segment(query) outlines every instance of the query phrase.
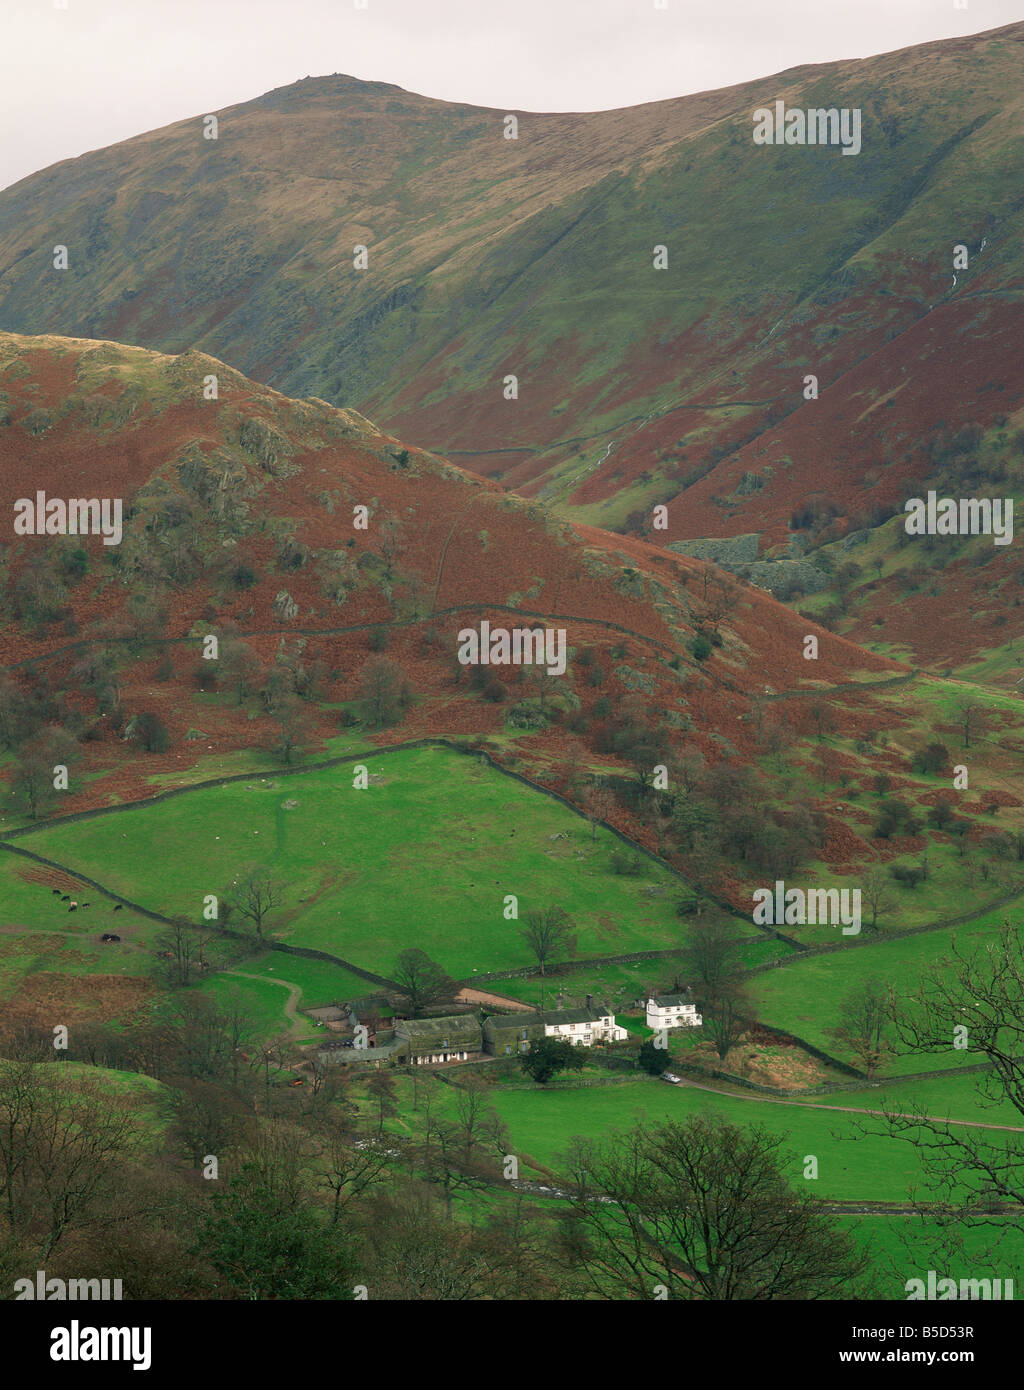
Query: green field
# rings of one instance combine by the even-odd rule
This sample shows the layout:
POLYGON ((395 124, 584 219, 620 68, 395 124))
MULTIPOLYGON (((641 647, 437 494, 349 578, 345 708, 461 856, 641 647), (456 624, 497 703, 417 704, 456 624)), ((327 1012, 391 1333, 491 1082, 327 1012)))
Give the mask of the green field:
POLYGON ((837 1200, 905 1201, 920 1174, 912 1146, 879 1135, 865 1134, 857 1117, 834 1112, 825 1117, 808 1108, 750 1101, 639 1079, 613 1085, 551 1090, 496 1090, 489 1099, 508 1126, 522 1162, 536 1161, 544 1169, 558 1170, 558 1158, 575 1136, 598 1139, 614 1129, 626 1130, 641 1119, 654 1123, 670 1120, 682 1121, 707 1109, 734 1124, 758 1124, 774 1134, 787 1136, 786 1146, 792 1156, 787 1166, 795 1184, 803 1184, 803 1160, 808 1154, 817 1157, 819 1175, 813 1186, 815 1196, 837 1200))
POLYGON ((268 930, 297 945, 316 947, 386 976, 400 951, 412 943, 421 946, 455 976, 527 965, 532 960, 514 922, 503 918, 505 894, 517 895, 520 918, 532 908, 560 902, 575 918, 581 957, 678 946, 683 932, 673 910, 680 882, 667 870, 646 859, 639 877, 615 876, 609 867, 609 852, 618 841, 602 830, 594 843, 588 822, 565 806, 467 756, 430 748, 369 757, 370 787, 354 790, 351 766, 279 778, 269 775, 26 835, 18 843, 97 880, 131 900, 168 915, 181 914, 198 921, 206 894, 222 895, 244 866, 256 864, 286 884, 282 909, 268 920, 268 930))
MULTIPOLYGON (((788 1030, 832 1055, 844 1056, 827 1031, 835 1023, 839 1004, 858 984, 873 977, 894 985, 902 995, 914 990, 923 974, 950 952, 954 936, 961 954, 996 936, 1006 917, 1005 910, 993 910, 964 925, 892 940, 880 937, 865 946, 793 961, 777 970, 767 971, 751 980, 760 1018, 765 1022, 788 1030)), ((920 1054, 897 1056, 882 1074, 895 1075, 965 1066, 979 1060, 968 1053, 951 1050, 948 1054, 932 1056, 920 1054)))

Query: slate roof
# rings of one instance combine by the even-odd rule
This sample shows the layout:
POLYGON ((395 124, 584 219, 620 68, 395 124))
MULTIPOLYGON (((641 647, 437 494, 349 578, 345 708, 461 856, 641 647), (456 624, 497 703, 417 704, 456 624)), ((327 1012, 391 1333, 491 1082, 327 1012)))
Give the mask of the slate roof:
POLYGON ((453 1043, 479 1040, 481 1036, 481 1026, 477 1015, 469 1014, 416 1020, 403 1020, 395 1024, 396 1033, 413 1043, 430 1044, 440 1044, 447 1040, 453 1043))
POLYGON ((546 1025, 562 1024, 589 1023, 597 1022, 604 1017, 610 1016, 614 1013, 608 1006, 598 1008, 582 1008, 545 1011, 536 1016, 546 1025))

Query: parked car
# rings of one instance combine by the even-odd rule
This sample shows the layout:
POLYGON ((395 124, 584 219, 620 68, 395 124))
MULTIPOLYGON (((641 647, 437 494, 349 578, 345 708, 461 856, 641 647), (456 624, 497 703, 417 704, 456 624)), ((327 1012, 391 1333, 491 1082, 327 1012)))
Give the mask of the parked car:
POLYGON ((681 1084, 681 1078, 675 1074, 667 1071, 662 1073, 660 1079, 672 1084, 681 1084))

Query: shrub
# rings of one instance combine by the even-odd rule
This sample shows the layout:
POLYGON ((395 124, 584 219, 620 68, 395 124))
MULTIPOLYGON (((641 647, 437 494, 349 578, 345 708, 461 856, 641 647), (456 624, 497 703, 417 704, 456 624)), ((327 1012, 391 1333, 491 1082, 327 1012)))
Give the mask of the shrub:
POLYGON ((635 851, 631 853, 621 850, 614 850, 609 858, 612 870, 616 875, 637 876, 641 873, 641 859, 639 853, 635 851))
POLYGON ((138 716, 136 723, 136 735, 147 752, 160 753, 166 751, 170 744, 170 736, 164 724, 156 714, 150 712, 146 712, 138 716))
POLYGON ((942 772, 951 765, 950 753, 946 745, 938 741, 933 741, 917 750, 912 756, 910 764, 913 771, 920 774, 937 774, 942 772))

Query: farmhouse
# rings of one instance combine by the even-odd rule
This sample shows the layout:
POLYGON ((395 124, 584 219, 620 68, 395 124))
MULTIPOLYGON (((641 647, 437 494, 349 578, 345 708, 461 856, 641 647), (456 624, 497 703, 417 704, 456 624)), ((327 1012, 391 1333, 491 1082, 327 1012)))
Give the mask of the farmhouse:
POLYGON ((507 1056, 528 1051, 532 1042, 545 1036, 544 1024, 538 1013, 519 1013, 510 1015, 497 1015, 486 1018, 483 1027, 484 1051, 496 1056, 507 1056))
POLYGON ((607 1006, 540 1012, 488 1018, 484 1025, 485 1050, 499 1056, 528 1051, 533 1040, 548 1036, 565 1038, 575 1045, 588 1046, 595 1042, 616 1042, 628 1039, 628 1030, 619 1026, 607 1006))
POLYGON ((480 1020, 475 1014, 468 1014, 418 1020, 402 1020, 395 1025, 395 1059, 418 1065, 470 1060, 482 1054, 483 1041, 480 1020))
POLYGON ((687 993, 676 993, 649 997, 646 1002, 646 1025, 655 1030, 685 1026, 692 1027, 701 1026, 702 1018, 697 1011, 691 995, 687 993))

